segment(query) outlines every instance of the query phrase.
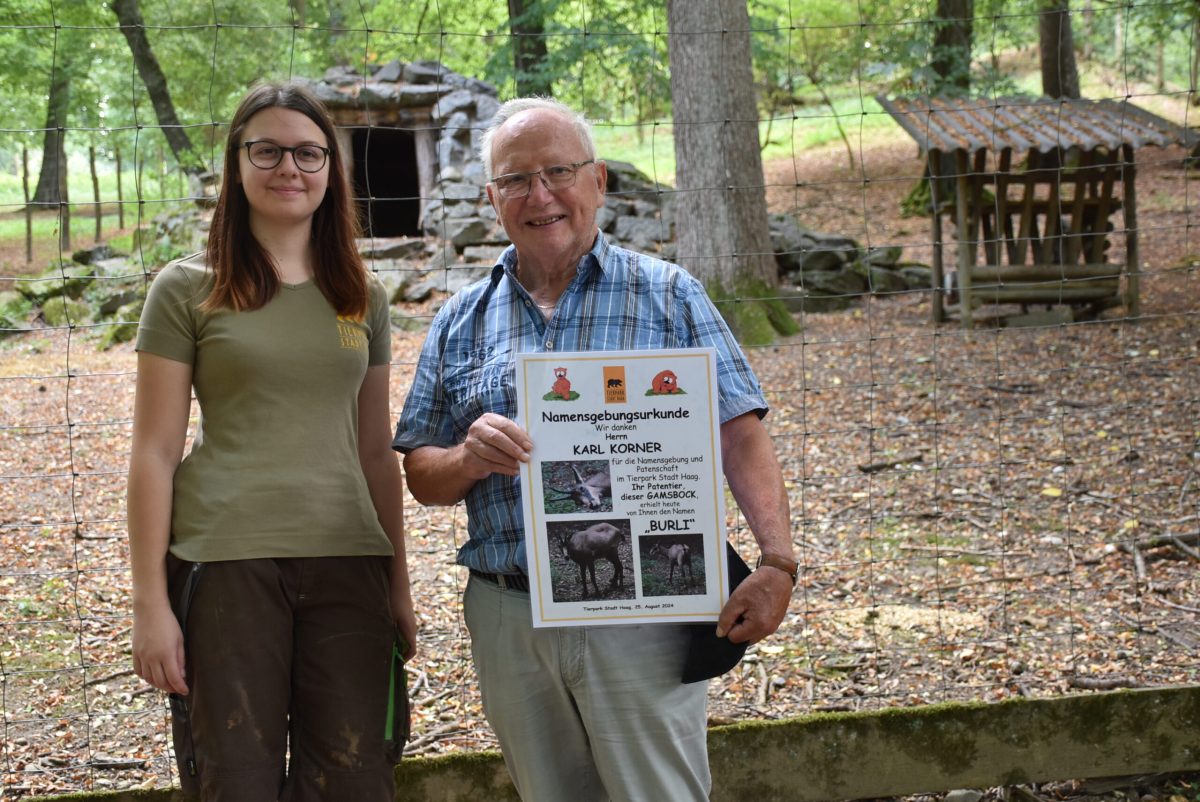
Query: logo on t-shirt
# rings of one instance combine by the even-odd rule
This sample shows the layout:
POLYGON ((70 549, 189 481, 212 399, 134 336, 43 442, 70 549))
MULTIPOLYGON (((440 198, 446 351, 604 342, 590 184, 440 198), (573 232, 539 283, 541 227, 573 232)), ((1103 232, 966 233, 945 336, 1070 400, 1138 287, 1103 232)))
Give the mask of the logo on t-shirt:
POLYGON ((345 349, 356 350, 365 350, 368 346, 367 337, 358 318, 338 315, 337 324, 340 346, 345 349))

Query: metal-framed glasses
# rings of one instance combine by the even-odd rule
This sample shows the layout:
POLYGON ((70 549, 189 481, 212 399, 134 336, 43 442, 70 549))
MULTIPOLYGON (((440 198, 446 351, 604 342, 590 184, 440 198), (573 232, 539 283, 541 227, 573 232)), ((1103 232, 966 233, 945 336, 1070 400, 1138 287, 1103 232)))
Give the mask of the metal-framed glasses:
POLYGON ((550 192, 572 187, 576 182, 578 170, 584 166, 595 163, 594 158, 584 161, 568 164, 549 166, 537 171, 509 173, 495 177, 492 181, 501 197, 508 199, 524 198, 531 192, 533 179, 536 175, 550 192))
POLYGON ((329 152, 328 148, 312 144, 306 144, 293 147, 283 146, 266 140, 245 141, 241 146, 246 149, 250 163, 259 169, 275 169, 281 162, 285 154, 290 152, 297 168, 302 172, 317 173, 325 166, 329 152))

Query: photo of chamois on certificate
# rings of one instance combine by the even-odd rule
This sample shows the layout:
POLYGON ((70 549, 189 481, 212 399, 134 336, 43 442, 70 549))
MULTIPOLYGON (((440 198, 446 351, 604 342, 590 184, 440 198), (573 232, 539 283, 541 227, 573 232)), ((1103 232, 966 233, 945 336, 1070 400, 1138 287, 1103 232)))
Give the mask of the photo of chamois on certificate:
POLYGON ((630 521, 626 519, 594 520, 574 520, 550 522, 546 525, 551 554, 550 570, 552 586, 552 598, 557 602, 612 600, 631 600, 636 596, 633 566, 630 521))
POLYGON ((610 460, 598 460, 566 461, 548 461, 541 464, 544 510, 547 515, 564 514, 613 512, 610 460))

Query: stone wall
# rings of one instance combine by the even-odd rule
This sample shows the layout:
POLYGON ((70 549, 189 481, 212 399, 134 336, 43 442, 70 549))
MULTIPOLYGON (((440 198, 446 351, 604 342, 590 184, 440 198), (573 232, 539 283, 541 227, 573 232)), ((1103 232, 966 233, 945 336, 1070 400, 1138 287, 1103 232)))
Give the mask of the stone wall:
MULTIPOLYGON (((713 802, 812 802, 882 798, 963 790, 956 798, 981 800, 984 790, 1055 780, 1075 780, 1200 770, 1200 686, 1185 686, 1036 699, 1018 698, 995 704, 970 703, 813 715, 778 721, 750 721, 708 731, 713 802)), ((405 758, 397 768, 397 798, 417 802, 517 801, 517 796, 498 752, 457 752, 435 758, 405 758)), ((60 802, 184 802, 178 788, 104 793, 83 793, 55 798, 60 802)), ((1022 789, 1011 798, 1038 799, 1033 793, 1022 789)))

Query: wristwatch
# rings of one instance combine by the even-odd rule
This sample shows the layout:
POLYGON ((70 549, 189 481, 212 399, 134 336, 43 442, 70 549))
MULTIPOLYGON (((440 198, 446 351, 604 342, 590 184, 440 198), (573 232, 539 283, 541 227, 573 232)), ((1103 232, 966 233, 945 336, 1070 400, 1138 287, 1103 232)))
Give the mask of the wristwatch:
POLYGON ((773 567, 789 574, 794 588, 798 579, 798 563, 794 560, 776 555, 764 555, 759 556, 756 566, 756 569, 763 566, 773 567))

